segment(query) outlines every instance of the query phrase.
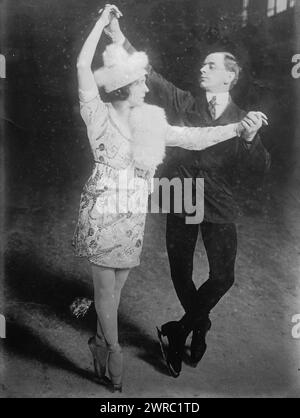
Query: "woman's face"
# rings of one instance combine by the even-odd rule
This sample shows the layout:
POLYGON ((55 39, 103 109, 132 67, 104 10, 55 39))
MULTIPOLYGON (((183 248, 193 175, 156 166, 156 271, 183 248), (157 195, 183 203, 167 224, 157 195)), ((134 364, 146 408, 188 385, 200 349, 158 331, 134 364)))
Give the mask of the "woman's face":
POLYGON ((146 85, 146 77, 144 76, 132 83, 129 88, 129 94, 128 101, 131 107, 141 106, 144 102, 144 99, 146 94, 149 90, 147 86, 146 85))

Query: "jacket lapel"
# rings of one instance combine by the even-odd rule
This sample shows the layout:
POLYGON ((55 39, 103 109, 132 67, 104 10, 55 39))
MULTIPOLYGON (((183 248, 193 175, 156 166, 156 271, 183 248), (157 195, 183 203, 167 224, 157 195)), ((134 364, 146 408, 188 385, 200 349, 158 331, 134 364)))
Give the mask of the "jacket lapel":
POLYGON ((208 107, 208 103, 205 94, 204 94, 197 98, 196 103, 197 112, 202 116, 205 126, 212 126, 225 125, 231 123, 238 122, 241 118, 241 111, 233 101, 231 97, 227 106, 221 115, 217 119, 213 120, 209 111, 208 107))

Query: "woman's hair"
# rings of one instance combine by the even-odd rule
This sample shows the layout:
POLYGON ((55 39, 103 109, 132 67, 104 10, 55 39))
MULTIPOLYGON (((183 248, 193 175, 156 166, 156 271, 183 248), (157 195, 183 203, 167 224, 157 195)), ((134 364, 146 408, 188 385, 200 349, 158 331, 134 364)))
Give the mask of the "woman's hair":
POLYGON ((130 86, 134 83, 131 83, 118 89, 108 93, 103 90, 103 97, 105 102, 123 101, 127 100, 130 94, 130 86))

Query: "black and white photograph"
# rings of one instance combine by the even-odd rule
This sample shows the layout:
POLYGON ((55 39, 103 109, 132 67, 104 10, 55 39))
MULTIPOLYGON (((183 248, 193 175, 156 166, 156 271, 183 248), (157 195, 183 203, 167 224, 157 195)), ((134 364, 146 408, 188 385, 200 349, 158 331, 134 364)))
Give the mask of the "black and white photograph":
POLYGON ((101 0, 0 0, 0 398, 95 398, 100 412, 134 414, 134 399, 144 400, 144 412, 200 412, 202 398, 300 398, 300 0, 116 0, 111 3, 101 0))

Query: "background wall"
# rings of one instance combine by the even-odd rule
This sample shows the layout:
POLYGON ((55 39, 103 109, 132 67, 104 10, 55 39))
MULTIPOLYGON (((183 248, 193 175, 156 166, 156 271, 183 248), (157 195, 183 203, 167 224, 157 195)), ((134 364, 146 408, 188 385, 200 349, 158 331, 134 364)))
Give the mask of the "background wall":
MULTIPOLYGON (((267 1, 250 0, 246 25, 242 25, 243 0, 224 1, 216 0, 154 0, 150 2, 142 0, 117 0, 116 4, 124 11, 122 26, 127 36, 138 49, 146 49, 155 68, 180 87, 197 93, 197 75, 200 62, 209 51, 226 48, 239 56, 244 70, 240 82, 232 94, 238 104, 246 109, 259 108, 270 116, 270 128, 265 132, 264 140, 273 157, 273 172, 282 179, 290 177, 299 160, 294 152, 297 105, 295 90, 299 83, 291 77, 291 58, 297 51, 294 22, 296 18, 294 7, 271 18, 266 15, 267 1)), ((40 179, 61 181, 73 179, 75 166, 79 176, 86 165, 81 152, 88 158, 89 151, 83 138, 78 136, 78 130, 83 133, 78 111, 75 65, 77 55, 97 10, 105 2, 90 0, 79 2, 72 0, 60 1, 10 0, 3 9, 6 15, 5 41, 1 47, 7 58, 7 80, 0 82, 5 85, 5 117, 22 129, 22 141, 10 140, 9 153, 13 153, 13 175, 24 177, 24 170, 37 170, 40 179)), ((95 64, 99 65, 101 61, 101 44, 95 64)), ((11 163, 6 170, 11 171, 11 163)))

